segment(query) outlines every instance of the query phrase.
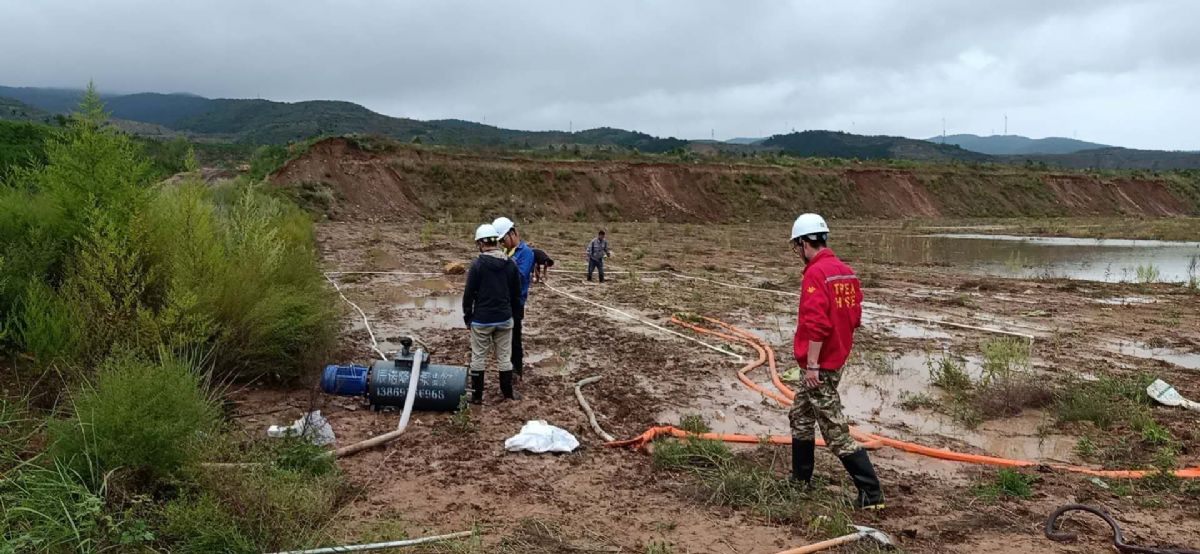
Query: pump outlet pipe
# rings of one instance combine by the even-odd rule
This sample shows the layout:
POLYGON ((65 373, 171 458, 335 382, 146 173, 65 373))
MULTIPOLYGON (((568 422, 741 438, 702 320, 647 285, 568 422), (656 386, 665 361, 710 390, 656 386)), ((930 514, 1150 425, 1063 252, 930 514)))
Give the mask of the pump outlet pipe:
POLYGON ((418 347, 414 353, 408 388, 402 413, 397 429, 393 431, 338 449, 334 453, 334 457, 339 458, 351 455, 363 450, 387 443, 403 434, 409 422, 414 402, 416 397, 421 368, 425 356, 424 349, 418 347))

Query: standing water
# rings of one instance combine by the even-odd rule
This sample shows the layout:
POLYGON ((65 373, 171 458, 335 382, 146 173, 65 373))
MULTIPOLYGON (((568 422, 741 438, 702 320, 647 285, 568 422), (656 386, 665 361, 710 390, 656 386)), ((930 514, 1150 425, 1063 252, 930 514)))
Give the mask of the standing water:
POLYGON ((942 234, 926 236, 882 235, 872 246, 885 259, 912 264, 929 264, 965 267, 974 273, 1006 277, 1033 278, 1059 278, 1111 282, 1187 282, 1191 279, 1200 279, 1200 242, 1180 242, 1151 240, 1097 239, 970 234, 942 234))

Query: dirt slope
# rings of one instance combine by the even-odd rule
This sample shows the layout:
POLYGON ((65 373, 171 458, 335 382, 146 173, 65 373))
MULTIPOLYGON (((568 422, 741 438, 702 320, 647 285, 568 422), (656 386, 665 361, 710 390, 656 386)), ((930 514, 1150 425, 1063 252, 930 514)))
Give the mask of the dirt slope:
POLYGON ((829 216, 858 218, 1067 216, 1098 215, 1174 216, 1200 214, 1200 207, 1162 179, 1106 178, 1088 174, 1033 172, 1011 168, 974 170, 966 167, 898 169, 854 165, 830 168, 622 161, 546 161, 481 154, 450 153, 402 146, 381 152, 366 152, 347 139, 336 138, 317 143, 305 154, 281 167, 269 180, 326 211, 334 220, 479 220, 503 212, 522 219, 693 222, 738 222, 765 219, 787 219, 802 210, 818 211, 829 216))

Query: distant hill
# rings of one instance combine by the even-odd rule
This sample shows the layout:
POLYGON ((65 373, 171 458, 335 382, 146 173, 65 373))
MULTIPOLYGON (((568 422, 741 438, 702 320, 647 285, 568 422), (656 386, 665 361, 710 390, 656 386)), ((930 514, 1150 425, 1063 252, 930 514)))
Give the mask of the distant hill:
POLYGON ((970 151, 994 155, 1055 154, 1068 154, 1084 150, 1110 147, 1107 145, 1060 137, 1051 137, 1035 139, 1018 135, 995 135, 984 137, 971 134, 958 134, 925 139, 930 142, 956 145, 970 151))
POLYGON ((51 118, 51 114, 42 110, 17 100, 10 98, 0 97, 0 120, 17 121, 45 121, 51 118))
MULTIPOLYGON (((140 93, 127 95, 102 95, 107 108, 115 119, 154 124, 146 127, 155 136, 169 136, 167 130, 231 141, 264 144, 280 144, 321 135, 364 134, 379 134, 405 141, 417 139, 426 143, 499 148, 533 148, 572 144, 634 148, 647 152, 662 152, 686 146, 688 141, 671 138, 660 138, 638 132, 609 128, 601 128, 577 132, 512 130, 456 119, 426 121, 386 116, 354 103, 341 101, 310 101, 289 103, 257 99, 211 99, 189 94, 140 93)), ((0 97, 8 97, 52 113, 66 113, 74 109, 82 95, 81 90, 0 87, 0 97)), ((125 128, 137 130, 137 126, 126 123, 125 128)))
MULTIPOLYGON (((423 121, 380 114, 355 103, 340 101, 279 102, 259 99, 211 99, 189 94, 138 93, 126 95, 100 94, 117 125, 131 133, 159 140, 183 136, 197 141, 251 144, 283 144, 323 135, 378 134, 401 141, 493 149, 534 149, 576 147, 635 149, 658 154, 686 148, 699 155, 754 156, 768 151, 793 155, 872 159, 899 159, 939 162, 1041 163, 1070 168, 1127 169, 1171 169, 1200 167, 1200 154, 1115 148, 1064 138, 1030 139, 1018 136, 986 137, 959 135, 947 137, 947 144, 892 136, 867 136, 828 131, 795 132, 766 138, 741 137, 722 142, 657 137, 635 131, 604 127, 577 132, 512 130, 456 119, 423 121), (997 155, 974 151, 983 144, 997 155)), ((50 121, 55 114, 68 113, 78 105, 83 90, 0 86, 0 119, 50 121)))
POLYGON ((40 109, 50 113, 68 113, 77 107, 83 95, 83 89, 70 89, 23 87, 12 87, 0 86, 0 97, 16 100, 23 103, 40 109))
POLYGON ((963 149, 957 146, 936 144, 921 140, 890 136, 868 136, 832 131, 805 131, 781 135, 775 135, 758 144, 764 147, 776 148, 783 152, 794 155, 870 159, 882 159, 889 158, 928 161, 989 161, 993 157, 963 149))
POLYGON ((1116 147, 1109 147, 1081 151, 1068 154, 1011 156, 1004 156, 1002 160, 1011 163, 1041 162, 1051 166, 1072 169, 1137 169, 1162 170, 1200 169, 1200 152, 1141 150, 1116 147))

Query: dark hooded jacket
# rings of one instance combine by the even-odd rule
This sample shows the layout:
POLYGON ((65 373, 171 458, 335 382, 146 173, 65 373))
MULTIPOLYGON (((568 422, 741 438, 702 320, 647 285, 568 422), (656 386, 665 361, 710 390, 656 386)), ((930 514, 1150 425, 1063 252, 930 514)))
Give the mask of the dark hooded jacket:
POLYGON ((468 272, 463 299, 464 321, 466 325, 477 324, 500 324, 512 318, 519 308, 521 280, 516 264, 505 257, 503 252, 498 249, 481 253, 472 264, 468 272))

